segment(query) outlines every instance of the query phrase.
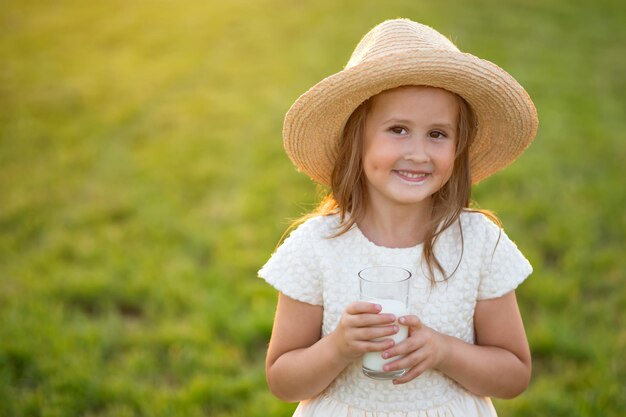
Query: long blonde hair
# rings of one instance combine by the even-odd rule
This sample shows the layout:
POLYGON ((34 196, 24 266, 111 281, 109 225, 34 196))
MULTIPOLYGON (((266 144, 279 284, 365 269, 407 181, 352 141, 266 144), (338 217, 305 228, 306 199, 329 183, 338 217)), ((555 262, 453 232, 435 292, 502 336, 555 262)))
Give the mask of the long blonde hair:
MULTIPOLYGON (((372 101, 370 97, 354 111, 346 122, 337 150, 337 157, 331 177, 331 190, 322 200, 315 210, 294 222, 287 232, 311 217, 319 216, 340 215, 340 223, 336 233, 329 237, 337 237, 347 232, 364 216, 367 198, 367 188, 362 161, 365 125, 372 101)), ((462 211, 466 210, 482 212, 499 225, 497 218, 490 211, 470 209, 471 191, 471 177, 469 159, 469 148, 475 134, 476 123, 474 114, 468 103, 461 97, 455 94, 459 108, 458 126, 454 165, 450 179, 432 197, 431 219, 427 225, 423 245, 423 256, 432 283, 436 282, 435 270, 439 271, 446 279, 453 275, 461 261, 451 273, 446 272, 434 254, 434 246, 439 236, 454 223, 458 224, 462 242, 463 234, 461 224, 458 220, 462 211)))

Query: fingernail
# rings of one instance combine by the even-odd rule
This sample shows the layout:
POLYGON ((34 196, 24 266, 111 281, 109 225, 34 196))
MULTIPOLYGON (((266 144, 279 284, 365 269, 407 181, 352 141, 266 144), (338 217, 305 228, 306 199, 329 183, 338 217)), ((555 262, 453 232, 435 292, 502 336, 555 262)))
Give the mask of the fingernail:
POLYGON ((402 317, 398 319, 399 323, 404 324, 406 323, 406 319, 403 317, 402 317))
POLYGON ((387 352, 383 352, 382 355, 383 358, 386 359, 390 356, 389 355, 387 352))

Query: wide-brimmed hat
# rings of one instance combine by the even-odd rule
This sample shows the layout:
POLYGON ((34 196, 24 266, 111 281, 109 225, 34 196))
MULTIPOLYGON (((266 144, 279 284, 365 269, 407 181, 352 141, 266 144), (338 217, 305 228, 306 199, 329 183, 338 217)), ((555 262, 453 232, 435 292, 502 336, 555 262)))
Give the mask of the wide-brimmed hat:
POLYGON ((406 85, 422 85, 442 88, 460 95, 469 103, 476 116, 476 135, 469 149, 471 180, 476 183, 508 165, 527 148, 535 136, 538 124, 535 106, 522 86, 510 75, 495 64, 459 50, 449 39, 430 27, 407 19, 395 19, 383 22, 375 27, 362 38, 344 69, 322 80, 297 99, 286 114, 283 130, 284 147, 288 155, 297 168, 321 184, 329 185, 338 150, 338 145, 345 123, 354 110, 367 99, 383 91, 406 85))

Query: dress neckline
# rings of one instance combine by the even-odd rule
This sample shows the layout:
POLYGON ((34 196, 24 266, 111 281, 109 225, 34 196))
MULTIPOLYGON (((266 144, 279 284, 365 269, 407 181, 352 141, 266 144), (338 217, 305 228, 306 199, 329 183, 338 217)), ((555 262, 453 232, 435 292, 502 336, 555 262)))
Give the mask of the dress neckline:
POLYGON ((387 251, 391 252, 412 251, 421 251, 423 248, 423 242, 416 245, 407 247, 392 247, 382 246, 375 243, 370 240, 361 230, 356 223, 352 227, 355 231, 358 237, 362 240, 369 246, 379 250, 387 251))

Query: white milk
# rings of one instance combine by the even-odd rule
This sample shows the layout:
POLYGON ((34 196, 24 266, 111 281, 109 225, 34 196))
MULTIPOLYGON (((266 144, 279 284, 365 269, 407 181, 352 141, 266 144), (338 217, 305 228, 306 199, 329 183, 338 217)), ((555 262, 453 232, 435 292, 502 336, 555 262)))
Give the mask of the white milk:
MULTIPOLYGON (((402 302, 390 299, 368 299, 367 302, 381 305, 382 309, 381 313, 389 313, 394 314, 398 318, 409 314, 408 310, 402 302)), ((381 355, 383 352, 367 352, 363 358, 363 365, 364 367, 374 371, 383 371, 383 365, 391 362, 400 358, 402 356, 397 356, 387 359, 383 359, 381 355)), ((390 336, 386 336, 380 339, 385 339, 392 338, 396 345, 408 337, 408 327, 406 326, 399 325, 399 331, 395 334, 390 336)))

